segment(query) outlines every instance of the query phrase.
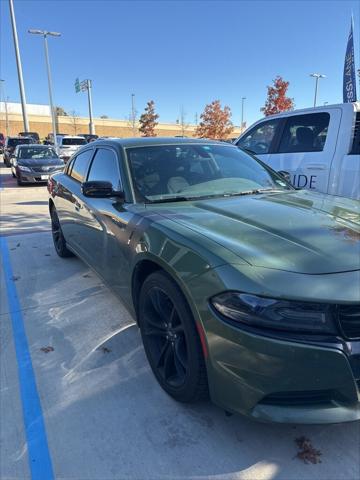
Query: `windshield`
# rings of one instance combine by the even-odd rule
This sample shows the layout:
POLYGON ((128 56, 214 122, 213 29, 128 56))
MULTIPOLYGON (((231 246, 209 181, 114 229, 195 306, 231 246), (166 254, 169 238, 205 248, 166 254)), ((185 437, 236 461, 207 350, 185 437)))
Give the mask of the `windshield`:
POLYGON ((63 138, 62 141, 62 145, 67 146, 78 145, 82 145, 87 144, 85 138, 63 138))
POLYGON ((139 147, 130 148, 126 150, 135 190, 139 200, 156 201, 208 197, 246 194, 268 190, 288 190, 292 188, 283 178, 248 154, 234 146, 228 145, 200 144, 179 144, 179 145, 139 147))
POLYGON ((33 140, 29 138, 12 138, 14 139, 9 139, 7 145, 11 147, 12 147, 23 144, 28 144, 32 142, 33 140))
POLYGON ((29 147, 27 148, 21 148, 19 149, 18 158, 21 159, 53 159, 58 158, 58 157, 54 149, 50 148, 45 148, 29 147))

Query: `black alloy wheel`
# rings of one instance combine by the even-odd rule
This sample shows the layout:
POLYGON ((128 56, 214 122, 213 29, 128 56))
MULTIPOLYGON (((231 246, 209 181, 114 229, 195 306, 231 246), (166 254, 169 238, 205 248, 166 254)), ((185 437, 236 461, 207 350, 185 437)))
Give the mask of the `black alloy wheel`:
POLYGON ((170 277, 161 270, 150 275, 145 281, 141 290, 138 310, 141 333, 145 351, 149 362, 155 376, 164 390, 178 401, 187 402, 192 402, 207 396, 208 392, 206 369, 202 349, 192 314, 180 289, 170 277))
POLYGON ((54 246, 57 253, 60 257, 64 258, 73 256, 74 254, 67 248, 66 243, 61 227, 57 213, 54 206, 51 210, 51 218, 52 234, 54 246))

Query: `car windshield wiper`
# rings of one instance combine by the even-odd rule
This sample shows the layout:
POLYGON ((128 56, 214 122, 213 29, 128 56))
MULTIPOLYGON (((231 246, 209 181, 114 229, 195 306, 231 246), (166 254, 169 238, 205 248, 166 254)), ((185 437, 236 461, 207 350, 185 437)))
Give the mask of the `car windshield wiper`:
POLYGON ((175 196, 160 198, 152 200, 148 199, 147 204, 159 203, 172 202, 176 202, 209 199, 219 197, 243 196, 245 195, 258 194, 270 192, 282 192, 286 189, 266 188, 261 189, 256 189, 240 192, 231 192, 214 194, 206 195, 200 196, 202 195, 194 196, 175 196))
POLYGON ((228 197, 235 196, 242 196, 249 195, 266 193, 275 192, 284 192, 285 189, 269 188, 264 188, 262 189, 256 189, 239 192, 233 192, 235 193, 230 192, 228 193, 224 193, 223 196, 230 196, 228 197))
POLYGON ((154 199, 155 200, 148 199, 146 203, 149 204, 157 203, 174 202, 186 201, 194 199, 192 197, 178 196, 172 196, 174 197, 169 197, 154 199))

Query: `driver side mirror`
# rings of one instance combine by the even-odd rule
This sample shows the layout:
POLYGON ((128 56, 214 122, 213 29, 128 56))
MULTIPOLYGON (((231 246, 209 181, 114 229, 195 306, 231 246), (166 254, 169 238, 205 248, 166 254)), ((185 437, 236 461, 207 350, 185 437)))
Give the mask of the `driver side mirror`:
POLYGON ((111 183, 106 181, 86 181, 88 182, 83 182, 81 186, 81 190, 84 196, 89 197, 98 198, 117 197, 123 200, 124 198, 124 192, 120 191, 114 191, 111 183))
POLYGON ((277 173, 281 176, 289 183, 291 183, 291 177, 290 173, 286 171, 281 170, 277 172, 277 173))

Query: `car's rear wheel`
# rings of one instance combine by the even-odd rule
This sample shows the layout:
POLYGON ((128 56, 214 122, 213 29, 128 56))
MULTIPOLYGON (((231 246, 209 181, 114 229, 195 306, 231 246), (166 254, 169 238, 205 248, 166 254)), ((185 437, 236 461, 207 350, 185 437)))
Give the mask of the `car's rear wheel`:
POLYGON ((74 255, 67 247, 64 235, 63 234, 58 216, 58 215, 54 206, 51 210, 51 220, 52 234, 54 246, 56 251, 59 256, 63 258, 70 257, 74 255))
POLYGON ((145 351, 152 370, 161 387, 170 395, 177 400, 183 402, 193 402, 208 396, 208 387, 205 363, 200 341, 191 311, 181 291, 174 281, 165 272, 157 271, 149 276, 145 281, 141 289, 138 308, 138 315, 140 328, 145 351))

